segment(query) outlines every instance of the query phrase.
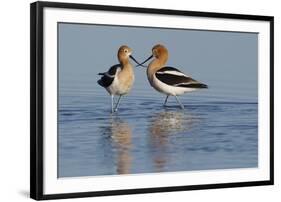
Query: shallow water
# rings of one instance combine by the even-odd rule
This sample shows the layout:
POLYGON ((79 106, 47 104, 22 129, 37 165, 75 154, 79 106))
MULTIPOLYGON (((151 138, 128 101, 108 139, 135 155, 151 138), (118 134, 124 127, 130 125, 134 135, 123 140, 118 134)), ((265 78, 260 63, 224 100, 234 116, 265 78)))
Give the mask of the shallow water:
POLYGON ((116 114, 110 114, 110 97, 87 94, 78 96, 64 96, 60 98, 59 123, 59 177, 104 175, 138 173, 146 173, 176 171, 257 167, 257 103, 253 102, 200 101, 195 98, 181 99, 185 106, 184 110, 180 110, 174 98, 169 98, 167 107, 162 106, 164 97, 156 98, 126 96, 121 102, 119 110, 116 114))

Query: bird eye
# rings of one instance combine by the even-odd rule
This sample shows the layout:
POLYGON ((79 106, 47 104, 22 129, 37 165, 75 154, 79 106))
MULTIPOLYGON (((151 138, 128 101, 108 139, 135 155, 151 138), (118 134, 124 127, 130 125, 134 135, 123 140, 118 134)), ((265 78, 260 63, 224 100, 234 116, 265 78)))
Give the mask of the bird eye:
POLYGON ((126 49, 123 51, 126 53, 129 51, 126 49))

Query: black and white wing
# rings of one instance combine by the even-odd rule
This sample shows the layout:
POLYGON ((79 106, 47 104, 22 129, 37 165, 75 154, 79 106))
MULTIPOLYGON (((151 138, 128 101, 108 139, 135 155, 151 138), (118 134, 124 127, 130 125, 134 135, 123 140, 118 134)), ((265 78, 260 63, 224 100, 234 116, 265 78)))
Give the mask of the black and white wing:
POLYGON ((108 71, 103 73, 99 73, 98 75, 102 75, 101 79, 98 80, 98 84, 101 86, 106 88, 107 87, 111 85, 114 79, 117 72, 121 70, 121 64, 115 64, 117 65, 113 65, 108 71))
POLYGON ((179 70, 173 67, 167 67, 169 66, 159 69, 155 74, 156 78, 158 79, 165 84, 177 87, 194 88, 208 88, 208 86, 193 79, 189 76, 186 75, 179 70))

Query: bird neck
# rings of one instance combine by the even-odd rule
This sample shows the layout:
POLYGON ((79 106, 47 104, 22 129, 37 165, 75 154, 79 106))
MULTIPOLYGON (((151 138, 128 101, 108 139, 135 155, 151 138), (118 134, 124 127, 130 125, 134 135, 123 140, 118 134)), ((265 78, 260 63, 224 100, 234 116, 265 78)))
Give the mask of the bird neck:
POLYGON ((166 63, 166 61, 159 58, 154 59, 149 65, 148 68, 153 69, 155 72, 163 67, 166 63))
POLYGON ((133 68, 130 62, 128 61, 130 60, 125 60, 127 61, 120 61, 122 67, 122 71, 124 71, 132 73, 133 72, 133 68))
POLYGON ((120 59, 120 64, 124 67, 130 65, 129 60, 130 59, 122 59, 121 61, 120 59))
POLYGON ((149 64, 149 65, 147 69, 147 76, 152 79, 152 78, 156 71, 157 71, 162 68, 165 64, 166 62, 160 59, 156 58, 149 64))

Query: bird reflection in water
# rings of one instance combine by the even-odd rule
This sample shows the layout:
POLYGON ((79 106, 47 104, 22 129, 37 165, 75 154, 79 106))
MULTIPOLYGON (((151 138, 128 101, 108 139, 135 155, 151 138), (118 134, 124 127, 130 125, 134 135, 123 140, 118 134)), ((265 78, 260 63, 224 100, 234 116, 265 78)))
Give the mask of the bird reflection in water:
MULTIPOLYGON (((150 135, 152 145, 154 149, 153 161, 154 161, 156 172, 165 172, 165 167, 169 160, 166 154, 168 152, 169 148, 173 143, 169 142, 172 136, 176 135, 182 132, 186 133, 183 135, 188 135, 186 132, 190 131, 193 126, 200 120, 190 114, 185 113, 182 111, 162 111, 164 112, 156 113, 152 118, 151 123, 148 130, 150 135)), ((171 151, 172 153, 172 148, 171 151)))
POLYGON ((132 130, 128 123, 124 121, 117 117, 112 117, 110 127, 110 132, 111 132, 110 136, 113 142, 112 142, 117 151, 116 154, 117 155, 116 160, 117 167, 116 172, 119 174, 129 174, 130 172, 132 160, 131 154, 130 152, 132 144, 132 130))

